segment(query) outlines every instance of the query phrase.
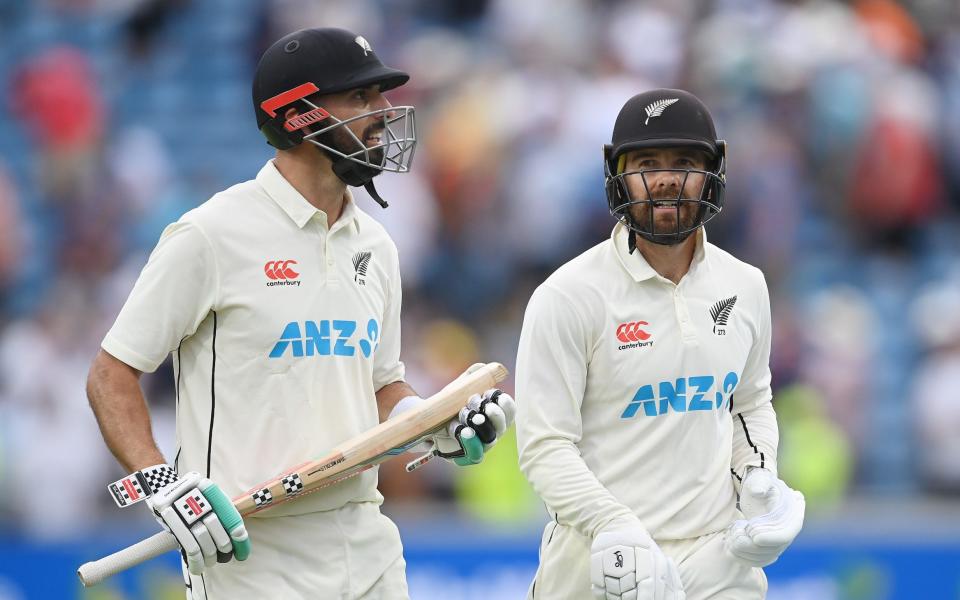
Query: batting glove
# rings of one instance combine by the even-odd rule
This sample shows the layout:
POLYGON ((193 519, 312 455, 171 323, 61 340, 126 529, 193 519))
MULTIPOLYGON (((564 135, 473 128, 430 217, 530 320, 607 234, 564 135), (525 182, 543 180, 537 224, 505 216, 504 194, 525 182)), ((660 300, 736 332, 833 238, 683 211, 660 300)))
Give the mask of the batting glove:
POLYGON ((790 488, 767 469, 750 467, 743 481, 741 490, 740 507, 747 519, 735 521, 726 531, 724 544, 728 552, 745 564, 756 567, 764 567, 775 562, 800 532, 805 514, 805 500, 801 493, 790 488))
POLYGON ((661 551, 644 527, 638 524, 630 524, 625 526, 610 527, 596 535, 591 547, 591 588, 593 597, 597 600, 686 600, 677 568, 674 562, 661 551))
POLYGON ((219 562, 229 562, 233 557, 243 562, 249 555, 251 546, 242 518, 230 500, 215 483, 193 471, 180 476, 168 465, 160 464, 136 472, 107 487, 117 503, 123 508, 144 499, 161 526, 176 537, 190 572, 199 576, 205 569, 219 562))
MULTIPOLYGON (((482 394, 475 394, 469 398, 465 407, 444 427, 426 438, 423 443, 409 449, 414 452, 426 452, 424 456, 408 465, 407 470, 413 470, 434 455, 450 460, 461 467, 482 462, 484 454, 502 437, 513 422, 516 414, 516 404, 512 397, 498 389, 490 389, 482 394)), ((407 411, 424 400, 417 396, 409 396, 401 400, 391 412, 390 418, 407 411)), ((463 373, 467 375, 484 366, 481 362, 473 365, 463 373)))

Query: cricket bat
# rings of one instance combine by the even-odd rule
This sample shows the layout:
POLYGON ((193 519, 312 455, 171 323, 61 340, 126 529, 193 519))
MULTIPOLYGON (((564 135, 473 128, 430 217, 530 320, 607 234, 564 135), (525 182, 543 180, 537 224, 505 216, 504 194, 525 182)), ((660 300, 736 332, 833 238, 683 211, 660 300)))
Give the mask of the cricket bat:
MULTIPOLYGON (((451 419, 455 418, 471 396, 493 388, 507 376, 508 370, 500 363, 488 363, 471 373, 462 375, 416 407, 336 446, 326 455, 285 470, 278 476, 262 483, 233 498, 233 503, 241 515, 245 517, 339 482, 400 454, 429 435, 444 427, 451 419)), ((163 531, 115 553, 80 566, 77 573, 84 586, 94 585, 119 572, 179 547, 175 537, 167 531, 163 531)))

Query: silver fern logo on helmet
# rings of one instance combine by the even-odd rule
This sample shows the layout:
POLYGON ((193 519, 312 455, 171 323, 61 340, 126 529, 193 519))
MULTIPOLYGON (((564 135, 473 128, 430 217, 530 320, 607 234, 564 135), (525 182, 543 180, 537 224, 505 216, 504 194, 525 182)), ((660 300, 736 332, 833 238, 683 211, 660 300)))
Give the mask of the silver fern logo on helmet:
POLYGON ((368 41, 362 36, 358 35, 354 40, 364 51, 365 56, 372 52, 373 52, 372 48, 368 41))
POLYGON ((650 118, 661 116, 665 109, 678 101, 677 97, 672 99, 665 99, 659 100, 647 106, 645 110, 647 117, 644 123, 646 126, 649 122, 650 118))

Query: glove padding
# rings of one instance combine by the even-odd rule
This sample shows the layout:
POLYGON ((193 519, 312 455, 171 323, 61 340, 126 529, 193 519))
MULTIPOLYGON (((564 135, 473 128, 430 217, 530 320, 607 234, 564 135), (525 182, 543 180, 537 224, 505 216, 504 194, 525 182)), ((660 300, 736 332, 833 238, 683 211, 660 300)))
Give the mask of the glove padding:
POLYGON ((595 538, 591 547, 591 589, 595 600, 686 600, 677 568, 673 561, 663 553, 644 528, 638 524, 600 532, 595 538))
POLYGON ((180 545, 190 572, 199 576, 205 569, 219 562, 227 562, 233 558, 243 561, 249 556, 250 543, 242 518, 230 500, 215 483, 195 472, 188 472, 147 497, 146 502, 161 525, 175 536, 180 545))
MULTIPOLYGON (((481 394, 475 394, 469 398, 465 406, 454 419, 435 433, 425 438, 424 442, 408 449, 413 452, 430 452, 455 463, 460 466, 482 463, 484 454, 501 438, 513 422, 516 414, 516 404, 512 397, 498 389, 490 389, 481 394)), ((420 403, 423 399, 416 396, 409 396, 401 400, 391 412, 389 418, 399 415, 420 403)), ((484 366, 482 363, 476 363, 466 370, 463 375, 467 375, 484 366)))
POLYGON ((747 473, 741 487, 740 509, 748 519, 735 521, 726 532, 724 544, 729 553, 745 564, 756 567, 764 567, 773 563, 793 541, 802 528, 805 510, 805 500, 801 493, 792 489, 766 469, 753 467, 747 473))
POLYGON ((476 394, 470 397, 465 408, 461 409, 460 413, 433 437, 438 456, 451 460, 461 466, 481 463, 485 453, 501 438, 512 423, 516 414, 515 403, 512 397, 498 389, 491 389, 481 394, 476 394))

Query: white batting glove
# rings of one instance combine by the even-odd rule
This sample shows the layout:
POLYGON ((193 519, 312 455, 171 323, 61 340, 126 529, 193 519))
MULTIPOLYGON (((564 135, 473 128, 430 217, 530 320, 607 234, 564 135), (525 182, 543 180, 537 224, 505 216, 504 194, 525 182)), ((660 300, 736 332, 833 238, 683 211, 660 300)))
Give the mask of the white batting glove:
MULTIPOLYGON (((484 454, 502 437, 513 422, 516 414, 516 404, 512 397, 498 389, 490 389, 481 394, 475 394, 469 398, 464 408, 443 428, 426 438, 424 442, 408 450, 415 452, 427 452, 424 457, 407 465, 408 470, 414 469, 434 455, 450 460, 461 467, 482 462, 484 454)), ((391 412, 389 418, 399 415, 424 401, 419 396, 409 396, 401 399, 391 412)), ((467 369, 463 375, 467 375, 484 366, 482 363, 476 363, 467 369)))
POLYGON ((750 468, 744 478, 741 489, 740 507, 747 519, 734 521, 725 534, 724 544, 729 553, 745 564, 756 567, 764 567, 775 562, 800 532, 805 514, 805 500, 801 493, 790 488, 766 468, 750 468))
POLYGON ((207 568, 219 562, 227 562, 234 558, 243 561, 249 556, 250 542, 240 514, 226 495, 211 481, 192 471, 179 477, 169 465, 161 464, 138 471, 107 487, 120 506, 127 506, 144 499, 161 526, 176 537, 191 573, 198 576, 207 568))
POLYGON ((673 561, 663 553, 645 529, 637 523, 623 527, 611 528, 601 532, 595 537, 591 547, 591 588, 593 597, 597 600, 686 600, 677 568, 673 561))

